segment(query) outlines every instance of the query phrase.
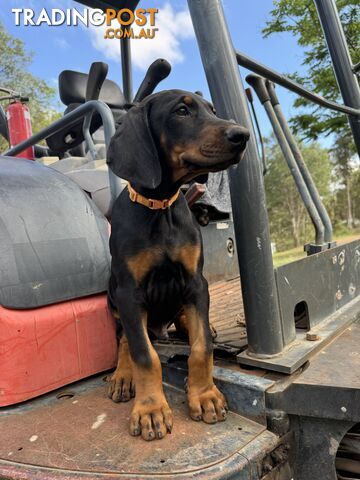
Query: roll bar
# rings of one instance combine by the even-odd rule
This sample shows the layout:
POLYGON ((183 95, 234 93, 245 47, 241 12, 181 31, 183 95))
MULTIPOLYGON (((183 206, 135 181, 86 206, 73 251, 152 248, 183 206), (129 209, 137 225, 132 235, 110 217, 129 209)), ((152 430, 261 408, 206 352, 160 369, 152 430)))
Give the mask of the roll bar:
MULTIPOLYGON (((85 118, 83 128, 89 125, 92 114, 96 112, 101 116, 103 125, 106 149, 108 149, 111 139, 115 132, 114 118, 110 109, 104 102, 97 100, 90 100, 72 111, 68 113, 61 118, 39 132, 31 136, 31 137, 6 151, 3 155, 10 156, 14 156, 22 152, 27 148, 32 146, 65 128, 70 127, 80 119, 85 118)), ((112 171, 110 166, 109 171, 109 179, 111 194, 111 205, 113 203, 122 190, 120 180, 112 171)))

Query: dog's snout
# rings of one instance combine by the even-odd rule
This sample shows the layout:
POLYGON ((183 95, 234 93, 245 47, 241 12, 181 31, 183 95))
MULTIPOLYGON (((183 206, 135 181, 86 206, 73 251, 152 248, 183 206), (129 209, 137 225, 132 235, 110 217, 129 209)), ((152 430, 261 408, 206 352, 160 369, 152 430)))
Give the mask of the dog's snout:
POLYGON ((232 125, 226 129, 225 133, 226 137, 230 143, 231 142, 234 146, 240 146, 244 148, 250 136, 250 132, 245 128, 241 126, 237 125, 232 125))

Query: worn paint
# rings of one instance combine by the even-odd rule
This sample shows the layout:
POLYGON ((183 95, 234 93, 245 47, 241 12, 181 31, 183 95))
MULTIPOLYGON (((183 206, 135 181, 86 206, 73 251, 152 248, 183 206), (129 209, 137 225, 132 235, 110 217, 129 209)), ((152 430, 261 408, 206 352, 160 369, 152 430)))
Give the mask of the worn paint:
POLYGON ((101 413, 103 414, 98 415, 96 421, 92 424, 91 429, 93 430, 98 428, 104 423, 107 416, 107 414, 105 413, 101 413))

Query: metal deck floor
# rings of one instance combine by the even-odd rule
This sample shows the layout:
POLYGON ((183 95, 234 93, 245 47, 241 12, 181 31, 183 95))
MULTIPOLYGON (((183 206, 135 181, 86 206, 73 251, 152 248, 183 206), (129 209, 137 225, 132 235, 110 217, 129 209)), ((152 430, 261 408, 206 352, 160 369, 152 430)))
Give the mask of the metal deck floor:
POLYGON ((244 308, 242 300, 242 296, 239 277, 228 281, 223 281, 212 284, 209 288, 210 296, 210 322, 217 332, 215 343, 219 343, 229 345, 233 347, 243 348, 247 343, 244 308))
POLYGON ((240 454, 251 441, 272 443, 264 426, 230 412, 227 421, 212 425, 193 421, 188 417, 185 393, 167 385, 166 391, 169 403, 173 409, 175 419, 173 432, 164 439, 146 442, 139 437, 131 437, 128 432, 128 422, 133 402, 115 404, 105 396, 106 387, 102 376, 73 384, 61 391, 69 391, 69 395, 58 399, 56 392, 18 406, 0 410, 0 478, 23 479, 33 479, 116 478, 121 477, 130 478, 172 478, 178 475, 182 478, 190 478, 197 472, 209 472, 208 478, 219 478, 214 473, 214 469, 225 471, 236 463, 238 469, 240 463, 247 471, 248 456, 240 454))

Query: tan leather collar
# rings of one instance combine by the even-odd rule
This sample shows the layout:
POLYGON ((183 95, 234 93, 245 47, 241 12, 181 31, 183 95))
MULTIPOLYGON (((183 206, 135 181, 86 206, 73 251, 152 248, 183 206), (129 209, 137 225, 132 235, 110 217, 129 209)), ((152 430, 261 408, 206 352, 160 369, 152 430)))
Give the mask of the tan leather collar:
POLYGON ((170 199, 159 200, 155 199, 149 199, 136 192, 131 186, 128 182, 127 187, 129 192, 129 196, 131 201, 135 202, 147 207, 152 210, 165 209, 170 207, 177 199, 179 195, 180 191, 179 189, 170 199))

